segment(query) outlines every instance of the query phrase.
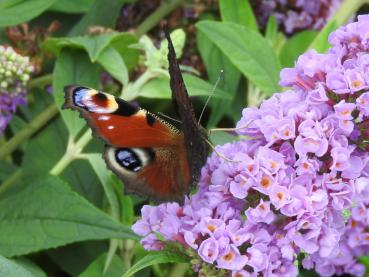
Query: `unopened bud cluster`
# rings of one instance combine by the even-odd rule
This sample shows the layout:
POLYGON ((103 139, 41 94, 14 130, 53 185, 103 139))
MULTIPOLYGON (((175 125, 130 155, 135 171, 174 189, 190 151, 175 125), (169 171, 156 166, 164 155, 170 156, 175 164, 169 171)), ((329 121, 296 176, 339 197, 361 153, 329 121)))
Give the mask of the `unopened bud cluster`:
POLYGON ((33 67, 30 65, 29 58, 18 54, 10 47, 5 47, 0 45, 0 136, 7 126, 16 110, 17 106, 25 104, 26 84, 30 78, 30 74, 33 72, 33 67))
POLYGON ((0 46, 0 92, 16 93, 20 93, 24 91, 24 88, 30 78, 33 68, 30 64, 28 57, 24 57, 18 54, 10 47, 0 46))

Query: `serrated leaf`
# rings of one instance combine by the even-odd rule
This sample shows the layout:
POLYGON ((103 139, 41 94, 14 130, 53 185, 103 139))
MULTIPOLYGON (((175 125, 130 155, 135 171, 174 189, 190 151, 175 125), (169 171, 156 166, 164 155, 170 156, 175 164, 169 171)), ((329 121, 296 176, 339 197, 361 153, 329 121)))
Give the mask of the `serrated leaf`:
MULTIPOLYGON (((169 84, 169 77, 159 77, 151 80, 146 83, 141 89, 138 96, 143 97, 150 98, 171 99, 171 92, 169 84)), ((190 96, 208 96, 212 94, 213 89, 213 85, 193 75, 187 74, 183 74, 184 81, 187 89, 190 96)), ((228 100, 232 97, 228 93, 221 89, 217 88, 214 93, 213 98, 219 98, 224 100, 228 100)))
MULTIPOLYGON (((60 54, 55 64, 53 75, 53 83, 54 93, 53 93, 57 106, 61 109, 64 102, 64 86, 72 84, 78 84, 84 86, 93 87, 97 88, 99 81, 99 70, 98 65, 91 63, 87 55, 83 52, 69 49, 63 49, 60 54)), ((62 110, 61 115, 72 137, 76 137, 79 132, 86 124, 75 112, 68 110, 62 110)))
POLYGON ((230 60, 252 83, 262 90, 265 94, 270 95, 274 92, 280 89, 278 84, 280 67, 278 59, 272 48, 260 34, 246 27, 237 24, 231 23, 207 21, 202 21, 196 24, 197 28, 203 32, 230 60))
POLYGON ((12 0, 6 0, 4 1, 0 1, 0 27, 13 26, 30 20, 38 16, 52 5, 56 0, 21 0, 16 1, 12 0))
POLYGON ((35 182, 18 184, 0 194, 0 254, 9 257, 17 255, 22 255, 75 242, 89 240, 96 240, 112 238, 128 238, 135 239, 136 237, 128 227, 122 225, 94 206, 69 188, 66 184, 56 177, 48 177, 35 182))
POLYGON ((183 254, 175 253, 164 251, 158 251, 156 252, 152 252, 141 259, 125 272, 125 274, 121 277, 129 277, 131 276, 142 269, 155 264, 166 263, 181 263, 186 262, 189 260, 183 254))
POLYGON ((119 53, 116 49, 110 46, 108 46, 102 51, 97 60, 98 63, 103 66, 104 69, 117 80, 123 85, 126 86, 128 83, 128 72, 127 68, 123 59, 119 53))
POLYGON ((13 261, 2 256, 0 256, 0 276, 13 277, 37 277, 32 272, 13 261))

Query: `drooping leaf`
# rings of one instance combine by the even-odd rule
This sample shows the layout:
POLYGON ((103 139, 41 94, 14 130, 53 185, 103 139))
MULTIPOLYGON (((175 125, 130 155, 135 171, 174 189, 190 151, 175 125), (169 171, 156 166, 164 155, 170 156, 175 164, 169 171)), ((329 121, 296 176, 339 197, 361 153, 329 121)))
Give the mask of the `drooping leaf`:
MULTIPOLYGON (((139 96, 149 98, 171 99, 171 91, 169 85, 169 77, 159 77, 151 80, 144 85, 139 92, 139 96)), ((184 81, 190 96, 208 96, 212 93, 213 87, 211 84, 193 75, 187 74, 183 74, 184 81)), ((219 98, 224 100, 228 100, 231 98, 229 94, 217 87, 213 96, 215 98, 219 98)))
POLYGON ((238 24, 246 26, 255 31, 258 31, 258 25, 254 14, 250 4, 248 0, 220 0, 219 2, 222 21, 238 23, 238 24))
POLYGON ((136 238, 128 227, 122 225, 100 210, 96 208, 83 198, 69 188, 66 184, 56 177, 48 177, 32 183, 23 182, 14 186, 0 194, 0 254, 8 257, 27 254, 33 252, 64 245, 75 242, 87 240, 95 240, 113 238, 136 238))
POLYGON ((307 50, 310 44, 315 37, 316 37, 317 33, 316 31, 312 31, 308 30, 306 31, 300 32, 295 35, 289 39, 287 40, 282 49, 280 55, 280 62, 281 60, 282 67, 293 67, 295 62, 299 56, 307 50))
POLYGON ((86 36, 68 37, 54 38, 50 38, 43 43, 43 48, 48 51, 58 55, 62 49, 67 47, 70 48, 75 48, 84 49, 88 54, 91 61, 94 62, 96 61, 101 53, 110 43, 116 36, 119 36, 119 33, 106 33, 108 34, 103 34, 95 36, 90 37, 86 36))
POLYGON ((113 257, 110 265, 104 275, 104 265, 107 255, 106 253, 105 253, 101 255, 87 267, 85 271, 84 271, 78 276, 81 277, 99 277, 103 276, 116 277, 121 277, 126 269, 125 270, 125 266, 123 262, 120 258, 115 255, 113 257))
POLYGON ((122 277, 129 277, 131 276, 142 269, 155 264, 166 263, 179 263, 186 262, 189 260, 183 254, 175 253, 164 251, 155 251, 157 252, 152 252, 149 254, 145 256, 131 267, 125 273, 122 277))
POLYGON ((272 48, 262 36, 258 33, 238 24, 221 22, 203 21, 196 24, 198 29, 210 39, 250 81, 268 95, 279 90, 278 84, 280 67, 278 59, 272 48))
POLYGON ((6 258, 2 256, 0 256, 0 276, 13 277, 38 277, 35 275, 30 271, 26 268, 18 264, 12 260, 6 258))
POLYGON ((56 0, 16 0, 18 1, 10 0, 4 0, 0 2, 0 27, 13 26, 30 20, 38 16, 52 5, 56 0))
MULTIPOLYGON (((61 108, 64 102, 64 86, 72 84, 78 84, 84 86, 93 87, 97 88, 99 81, 99 66, 91 63, 87 55, 83 52, 69 49, 63 49, 60 54, 56 62, 53 73, 53 83, 54 93, 53 93, 57 106, 61 108)), ((76 137, 80 130, 85 126, 85 122, 74 112, 69 110, 62 110, 61 115, 72 137, 76 137)))

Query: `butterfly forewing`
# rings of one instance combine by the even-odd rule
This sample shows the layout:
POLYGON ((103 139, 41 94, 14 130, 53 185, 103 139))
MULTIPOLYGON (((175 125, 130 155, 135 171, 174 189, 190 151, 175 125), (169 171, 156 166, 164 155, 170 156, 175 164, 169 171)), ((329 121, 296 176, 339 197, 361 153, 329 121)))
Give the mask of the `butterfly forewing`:
POLYGON ((106 144, 104 158, 108 167, 124 181, 126 192, 136 193, 141 196, 150 198, 159 202, 173 200, 181 202, 184 194, 188 193, 191 180, 190 170, 185 152, 184 136, 181 132, 159 118, 123 100, 106 93, 79 86, 66 86, 66 99, 64 107, 78 110, 83 118, 85 118, 88 124, 94 131, 94 135, 102 139, 106 144))

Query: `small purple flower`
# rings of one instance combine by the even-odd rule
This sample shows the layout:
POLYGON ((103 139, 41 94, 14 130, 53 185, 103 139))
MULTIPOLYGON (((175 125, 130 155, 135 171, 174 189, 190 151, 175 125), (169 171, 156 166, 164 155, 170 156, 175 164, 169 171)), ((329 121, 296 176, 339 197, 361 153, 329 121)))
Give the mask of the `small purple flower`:
POLYGON ((245 255, 241 255, 237 247, 233 245, 228 245, 224 251, 219 256, 217 260, 217 264, 218 268, 221 268, 231 270, 241 270, 246 264, 248 260, 248 259, 245 255))
POLYGON ((219 246, 217 240, 213 239, 215 238, 210 237, 202 242, 198 250, 198 253, 201 258, 206 262, 208 263, 212 263, 218 258, 219 252, 219 246))
POLYGON ((245 214, 247 218, 250 222, 258 223, 263 222, 267 224, 269 224, 273 221, 275 217, 273 212, 271 211, 269 202, 265 202, 261 199, 259 204, 254 208, 248 208, 245 212, 245 214))

